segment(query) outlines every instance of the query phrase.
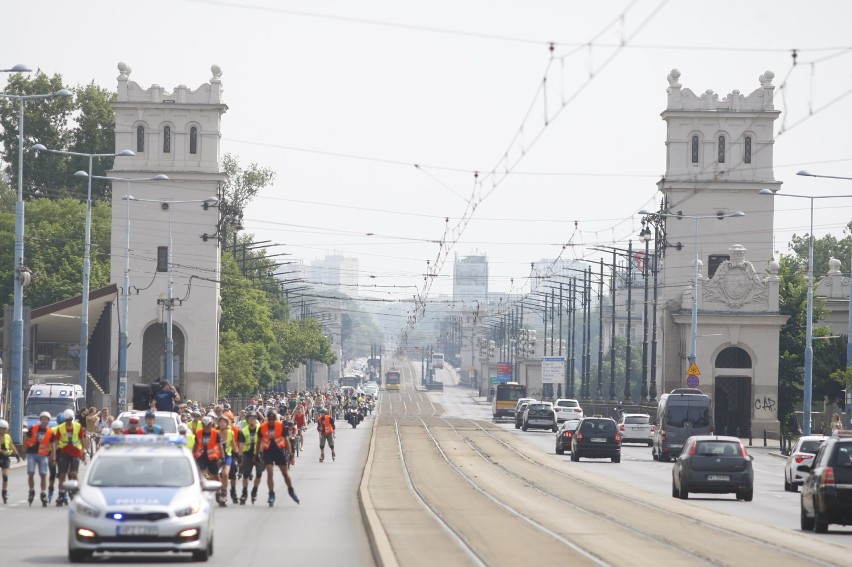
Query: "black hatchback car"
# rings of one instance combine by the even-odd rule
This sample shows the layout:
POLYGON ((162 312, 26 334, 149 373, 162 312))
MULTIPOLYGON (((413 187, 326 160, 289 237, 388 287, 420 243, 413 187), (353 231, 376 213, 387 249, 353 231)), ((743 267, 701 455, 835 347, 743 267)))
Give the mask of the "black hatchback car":
POLYGON ((827 532, 829 524, 852 525, 852 435, 827 438, 817 453, 812 466, 800 465, 796 468, 802 472, 809 472, 808 476, 803 481, 801 497, 801 530, 812 530, 821 533, 827 532))
POLYGON ((688 438, 681 453, 676 460, 672 470, 672 496, 687 499, 690 492, 699 493, 735 493, 738 500, 752 501, 753 497, 753 486, 754 476, 752 464, 753 458, 747 454, 742 442, 736 437, 708 435, 701 435, 688 438))
POLYGON ((583 458, 610 458, 613 463, 619 463, 621 455, 621 434, 618 430, 616 422, 612 419, 599 416, 592 416, 581 420, 571 440, 571 460, 575 462, 583 458))

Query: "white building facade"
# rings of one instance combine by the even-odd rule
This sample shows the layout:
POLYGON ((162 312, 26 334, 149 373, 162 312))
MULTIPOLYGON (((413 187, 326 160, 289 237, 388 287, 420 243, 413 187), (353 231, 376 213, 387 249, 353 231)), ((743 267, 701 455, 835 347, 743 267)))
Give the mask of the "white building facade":
POLYGON ((659 272, 659 322, 661 335, 658 365, 657 395, 687 385, 688 356, 691 350, 691 308, 696 253, 699 260, 696 364, 700 372, 700 388, 712 398, 718 433, 747 435, 749 427, 756 434, 778 431, 778 367, 779 329, 787 318, 778 314, 778 281, 772 246, 774 199, 757 193, 762 189, 779 190, 782 183, 774 179, 773 164, 774 124, 780 112, 774 109, 772 73, 768 71, 759 77, 759 88, 746 96, 736 90, 723 98, 709 89, 699 95, 680 86, 680 72, 674 69, 668 77, 668 105, 662 116, 667 126, 666 174, 657 184, 664 197, 663 212, 669 215, 660 219, 665 233, 664 253, 659 272), (746 218, 725 218, 736 211, 746 212, 746 218))
MULTIPOLYGON (((132 383, 149 383, 165 375, 165 341, 168 330, 168 310, 172 310, 174 353, 174 383, 185 399, 212 401, 218 396, 219 293, 220 251, 217 233, 218 209, 204 206, 202 200, 219 196, 224 174, 219 168, 221 119, 227 108, 222 99, 221 68, 211 66, 212 79, 193 90, 181 84, 170 92, 155 84, 146 90, 129 79, 131 67, 119 62, 117 99, 113 103, 116 121, 115 130, 116 152, 131 148, 136 156, 116 158, 110 176, 138 179, 166 175, 168 181, 114 181, 112 194, 111 279, 124 292, 125 260, 129 258, 129 313, 126 321, 121 320, 121 309, 117 309, 116 329, 126 325, 129 339, 128 358, 128 402, 132 383), (129 248, 125 239, 129 225, 129 248), (134 200, 123 199, 128 193, 134 200)), ((112 339, 112 360, 118 360, 118 336, 112 339)))

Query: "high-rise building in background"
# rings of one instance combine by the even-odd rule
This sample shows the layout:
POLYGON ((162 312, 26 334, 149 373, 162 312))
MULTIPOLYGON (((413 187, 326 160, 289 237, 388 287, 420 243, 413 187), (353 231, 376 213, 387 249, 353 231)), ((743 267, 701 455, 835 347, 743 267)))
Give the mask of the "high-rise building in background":
POLYGON ((453 281, 453 301, 457 303, 463 302, 472 304, 477 301, 483 304, 487 303, 488 297, 488 264, 486 255, 474 255, 461 258, 457 257, 454 262, 453 281))
POLYGON ((582 279, 582 273, 588 266, 585 262, 572 259, 542 259, 531 264, 530 284, 532 292, 536 291, 539 287, 547 282, 567 282, 566 278, 575 277, 582 279))
POLYGON ((348 295, 353 295, 357 293, 359 284, 359 262, 357 258, 347 257, 340 255, 328 255, 323 259, 317 259, 312 262, 308 271, 310 284, 325 286, 329 289, 339 291, 348 295))

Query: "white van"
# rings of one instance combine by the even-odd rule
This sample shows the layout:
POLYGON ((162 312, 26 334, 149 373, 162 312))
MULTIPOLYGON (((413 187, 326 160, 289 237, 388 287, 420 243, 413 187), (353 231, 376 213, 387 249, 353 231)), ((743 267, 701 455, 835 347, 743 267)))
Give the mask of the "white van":
POLYGON ((26 397, 24 413, 27 429, 39 422, 39 414, 45 411, 49 412, 52 417, 50 425, 56 425, 56 416, 68 409, 72 409, 77 416, 85 407, 85 399, 82 388, 79 384, 61 383, 32 384, 26 397))

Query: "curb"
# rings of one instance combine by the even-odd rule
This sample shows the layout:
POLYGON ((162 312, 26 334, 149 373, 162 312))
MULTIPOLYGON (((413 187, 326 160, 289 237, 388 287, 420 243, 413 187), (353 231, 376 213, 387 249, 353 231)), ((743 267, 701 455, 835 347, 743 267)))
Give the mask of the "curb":
POLYGON ((359 506, 372 553, 377 565, 383 567, 398 567, 398 561, 373 504, 368 488, 374 455, 378 421, 373 422, 371 434, 370 447, 358 491, 358 498, 359 506))

